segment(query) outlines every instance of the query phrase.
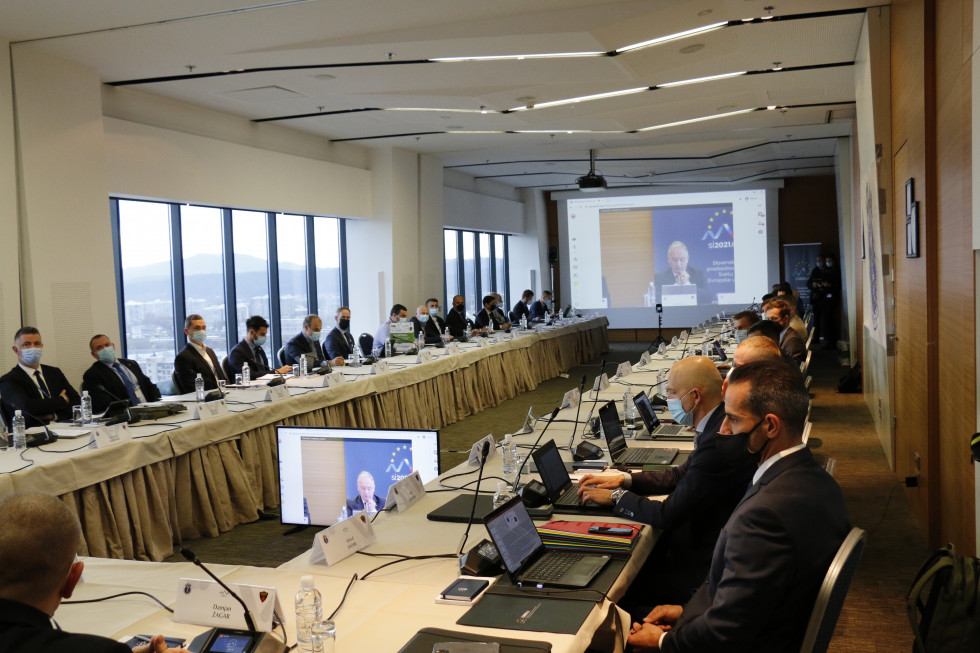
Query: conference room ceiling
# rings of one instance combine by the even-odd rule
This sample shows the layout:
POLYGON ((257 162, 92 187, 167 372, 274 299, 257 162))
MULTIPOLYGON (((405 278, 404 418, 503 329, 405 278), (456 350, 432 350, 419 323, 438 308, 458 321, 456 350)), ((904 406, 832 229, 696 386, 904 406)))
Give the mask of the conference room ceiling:
POLYGON ((589 168, 589 149, 597 150, 596 168, 612 187, 732 182, 833 173, 836 138, 849 135, 855 110, 854 63, 865 9, 883 4, 853 0, 707 0, 674 1, 566 0, 497 0, 492 3, 458 0, 289 0, 261 3, 245 0, 5 0, 0 7, 0 35, 19 49, 39 50, 96 69, 102 81, 327 138, 372 147, 398 147, 438 157, 446 168, 520 188, 569 189, 589 168), (619 48, 720 23, 716 29, 617 54, 619 48), (582 53, 597 55, 492 60, 438 61, 432 59, 582 53), (639 92, 548 107, 544 103, 641 88, 639 92), (747 74, 676 86, 666 84, 740 72, 747 74))

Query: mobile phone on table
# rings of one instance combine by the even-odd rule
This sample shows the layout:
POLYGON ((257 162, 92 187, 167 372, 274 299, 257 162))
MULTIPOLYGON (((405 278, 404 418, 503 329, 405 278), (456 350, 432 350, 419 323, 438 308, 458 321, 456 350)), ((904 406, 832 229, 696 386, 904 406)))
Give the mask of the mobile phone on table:
POLYGON ((626 536, 631 535, 634 531, 630 528, 597 526, 593 526, 588 529, 588 533, 595 534, 622 536, 626 536))

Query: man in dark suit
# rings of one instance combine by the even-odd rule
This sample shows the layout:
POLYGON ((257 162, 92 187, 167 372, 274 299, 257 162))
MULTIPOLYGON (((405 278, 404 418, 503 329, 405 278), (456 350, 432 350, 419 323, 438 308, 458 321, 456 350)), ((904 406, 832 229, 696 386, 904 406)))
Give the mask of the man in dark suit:
POLYGON ((738 367, 731 375, 726 395, 726 419, 718 437, 759 456, 761 463, 749 487, 719 534, 706 581, 685 606, 659 605, 642 622, 633 624, 628 642, 637 650, 693 651, 799 651, 818 591, 831 562, 850 529, 841 490, 833 478, 818 465, 802 440, 809 396, 799 372, 782 363, 753 363, 738 367))
POLYGON ((321 338, 322 322, 317 315, 311 314, 304 318, 301 332, 292 338, 285 346, 285 362, 290 365, 298 365, 301 356, 313 354, 315 358, 310 368, 319 367, 325 363, 334 366, 343 365, 343 357, 335 357, 326 361, 322 345, 320 343, 321 338))
POLYGON ((661 471, 637 472, 620 476, 585 475, 578 484, 581 499, 614 506, 614 514, 664 530, 647 562, 627 593, 623 608, 643 617, 658 603, 685 603, 705 578, 718 535, 748 484, 756 468, 755 458, 744 452, 731 452, 717 446, 717 434, 725 417, 725 405, 722 399, 722 379, 712 360, 701 356, 682 359, 672 366, 668 377, 667 398, 671 404, 679 400, 680 410, 688 414, 697 434, 695 449, 682 465, 661 471), (669 495, 664 501, 649 499, 645 495, 669 495))
POLYGON ((442 344, 442 337, 441 332, 429 312, 428 303, 417 307, 416 314, 409 320, 412 322, 416 339, 422 334, 426 345, 431 345, 442 344))
MULTIPOLYGON (((429 336, 438 335, 441 340, 447 328, 445 320, 442 318, 440 304, 438 298, 428 298, 425 304, 429 314, 429 320, 426 324, 426 333, 427 343, 429 336)), ((450 334, 450 340, 453 338, 450 334)))
POLYGON ((244 366, 249 365, 251 378, 253 379, 272 373, 284 374, 292 371, 292 365, 285 365, 277 369, 270 366, 268 358, 262 348, 267 339, 268 323, 263 317, 256 315, 246 319, 246 326, 247 332, 245 338, 236 345, 229 353, 229 366, 235 374, 241 373, 244 366))
POLYGON ((352 513, 366 510, 369 513, 377 512, 384 509, 385 499, 375 495, 376 484, 373 477, 368 471, 361 471, 357 478, 357 484, 358 496, 346 500, 347 509, 352 513))
POLYGON ((207 333, 205 320, 199 314, 191 314, 186 317, 184 331, 187 338, 187 344, 184 349, 179 352, 174 363, 177 386, 176 391, 182 394, 192 392, 195 388, 195 380, 198 373, 203 377, 205 390, 215 390, 218 386, 218 380, 231 381, 226 378, 215 353, 205 344, 207 333))
POLYGON ((710 303, 711 299, 703 271, 689 265, 689 253, 685 244, 680 241, 673 241, 668 248, 667 255, 669 267, 656 274, 654 280, 656 289, 657 301, 662 302, 662 287, 666 285, 683 285, 692 284, 697 287, 697 303, 710 303))
POLYGON ((465 314, 465 301, 463 295, 454 295, 452 308, 447 314, 445 323, 451 334, 455 339, 464 340, 471 335, 478 335, 481 330, 473 328, 468 324, 465 314))
POLYGON ((130 649, 124 644, 98 635, 68 633, 54 627, 52 618, 63 599, 70 598, 82 575, 84 563, 74 559, 82 534, 78 519, 68 506, 52 495, 37 493, 23 493, 9 496, 0 501, 0 523, 4 524, 0 544, 0 653, 158 653, 169 652, 162 635, 154 636, 150 643, 130 649))
POLYGON ((778 324, 781 330, 778 343, 785 356, 793 360, 798 364, 804 362, 806 355, 806 345, 790 324, 791 320, 792 310, 787 302, 780 300, 771 300, 766 311, 766 316, 768 320, 778 324))
POLYGON ((549 316, 553 317, 557 314, 549 312, 549 304, 552 299, 552 294, 550 290, 544 290, 540 298, 531 304, 529 311, 531 316, 531 321, 536 322, 543 322, 549 316))
POLYGON ((480 329, 486 328, 492 323, 494 329, 508 329, 512 325, 508 322, 501 322, 496 310, 497 308, 497 299, 492 295, 488 294, 483 299, 483 307, 480 312, 476 315, 475 324, 480 329))
POLYGON ((10 423, 15 410, 21 410, 27 426, 34 426, 54 420, 71 421, 72 407, 80 404, 80 397, 59 368, 40 364, 44 344, 36 327, 24 326, 15 333, 13 349, 18 359, 18 364, 0 379, 0 395, 6 415, 6 421, 10 423))
POLYGON ((127 398, 132 406, 159 400, 161 396, 159 389, 142 371, 139 365, 134 361, 117 357, 114 344, 105 334, 97 334, 90 339, 90 353, 96 360, 83 376, 82 390, 87 390, 92 398, 94 412, 104 412, 111 402, 127 398))
POLYGON ((523 316, 529 325, 533 320, 529 307, 529 303, 533 297, 533 291, 527 288, 522 294, 520 301, 515 304, 511 312, 510 317, 512 323, 519 324, 523 316))
MULTIPOLYGON (((355 347, 353 336, 349 333, 351 312, 348 307, 343 306, 338 308, 335 314, 335 320, 336 326, 332 329, 328 335, 326 344, 327 354, 331 359, 341 359, 342 361, 352 355, 355 347)), ((361 352, 366 355, 369 352, 361 352)))

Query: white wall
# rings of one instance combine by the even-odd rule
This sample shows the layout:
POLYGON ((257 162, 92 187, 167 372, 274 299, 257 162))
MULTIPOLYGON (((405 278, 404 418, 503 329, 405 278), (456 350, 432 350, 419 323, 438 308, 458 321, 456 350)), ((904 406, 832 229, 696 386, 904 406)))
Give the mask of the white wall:
POLYGON ((446 187, 444 191, 445 202, 444 206, 445 224, 446 228, 454 228, 512 234, 524 232, 525 228, 522 202, 446 187))

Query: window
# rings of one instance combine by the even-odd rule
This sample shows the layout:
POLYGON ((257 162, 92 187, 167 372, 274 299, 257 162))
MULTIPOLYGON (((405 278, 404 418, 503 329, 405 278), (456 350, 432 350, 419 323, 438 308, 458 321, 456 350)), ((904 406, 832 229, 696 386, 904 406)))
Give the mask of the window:
POLYGON ((446 307, 450 306, 452 298, 456 293, 464 296, 467 313, 474 314, 482 309, 482 298, 490 292, 497 292, 503 296, 505 306, 500 307, 505 311, 514 302, 509 302, 507 296, 509 285, 508 268, 509 258, 506 235, 445 229, 444 240, 446 307))
POLYGON ((110 203, 116 261, 121 341, 116 343, 122 355, 136 360, 151 379, 168 391, 175 353, 185 345, 183 322, 186 314, 201 314, 208 326, 208 343, 220 360, 245 334, 245 320, 252 315, 262 315, 270 324, 269 339, 264 349, 272 362, 274 353, 300 329, 304 315, 321 311, 332 313, 338 305, 346 303, 346 269, 343 219, 319 217, 113 198, 110 203))

